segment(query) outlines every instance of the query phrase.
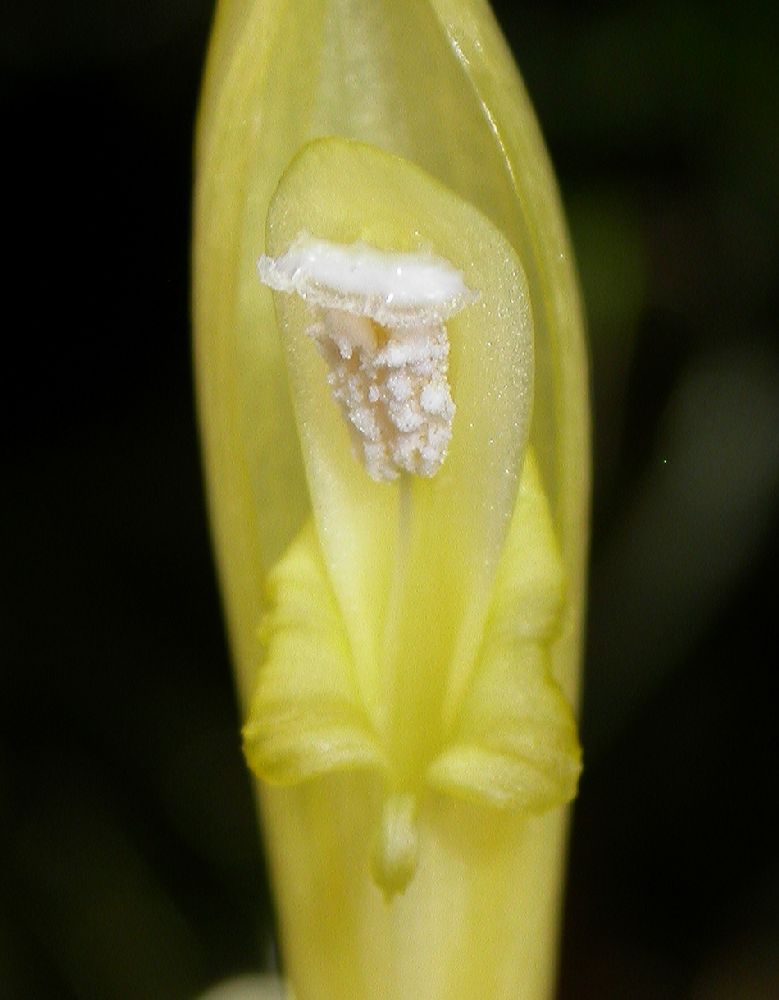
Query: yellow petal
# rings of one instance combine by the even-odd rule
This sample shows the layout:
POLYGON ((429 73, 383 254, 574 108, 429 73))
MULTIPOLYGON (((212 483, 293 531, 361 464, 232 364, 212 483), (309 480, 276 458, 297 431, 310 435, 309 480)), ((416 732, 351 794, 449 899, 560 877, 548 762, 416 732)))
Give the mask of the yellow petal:
POLYGON ((446 322, 450 343, 449 375, 456 407, 451 445, 443 468, 430 480, 402 476, 398 484, 372 482, 355 458, 347 426, 329 391, 324 363, 304 331, 311 320, 307 303, 297 295, 275 294, 318 537, 352 650, 364 708, 386 744, 393 786, 412 792, 441 737, 441 708, 471 672, 481 638, 494 576, 514 504, 529 420, 532 371, 532 328, 524 277, 517 257, 500 233, 481 215, 412 164, 364 144, 329 138, 304 147, 282 178, 268 213, 268 249, 273 255, 286 251, 304 227, 312 236, 349 244, 360 241, 379 250, 432 252, 450 262, 480 298, 446 322))
POLYGON ((517 251, 528 280, 535 330, 535 408, 531 435, 569 573, 571 606, 570 648, 556 667, 569 695, 575 694, 575 674, 570 666, 580 612, 587 468, 586 380, 577 293, 554 183, 538 130, 515 69, 486 4, 469 0, 381 0, 368 4, 351 0, 313 0, 304 4, 277 0, 221 0, 216 17, 198 133, 194 308, 197 333, 199 399, 216 539, 241 690, 251 691, 257 654, 256 617, 262 579, 298 531, 310 512, 305 477, 270 295, 257 289, 256 260, 266 250, 263 233, 269 202, 281 175, 297 151, 314 136, 338 135, 361 139, 410 159, 491 219, 517 251))
POLYGON ((429 768, 428 779, 433 786, 450 793, 500 807, 507 807, 535 813, 570 800, 575 794, 580 769, 580 753, 572 710, 552 677, 548 646, 558 630, 564 590, 563 574, 545 496, 541 490, 533 454, 526 458, 520 493, 499 571, 483 646, 471 685, 458 712, 450 741, 429 768))
POLYGON ((381 755, 360 698, 348 639, 322 560, 314 528, 310 522, 271 573, 268 586, 272 610, 263 624, 262 637, 268 649, 243 735, 250 765, 266 780, 276 783, 297 782, 335 769, 381 765, 381 755))

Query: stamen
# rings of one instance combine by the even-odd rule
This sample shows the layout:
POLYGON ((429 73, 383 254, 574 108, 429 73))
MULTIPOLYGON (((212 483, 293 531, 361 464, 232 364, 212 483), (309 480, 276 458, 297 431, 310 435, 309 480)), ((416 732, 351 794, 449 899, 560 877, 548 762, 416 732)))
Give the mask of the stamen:
POLYGON ((402 471, 431 478, 445 459, 451 436, 455 407, 447 378, 449 345, 445 321, 478 297, 466 287, 462 274, 446 261, 426 254, 385 253, 360 243, 341 245, 300 236, 279 258, 261 257, 257 264, 261 280, 274 290, 301 295, 311 307, 312 321, 306 332, 315 340, 329 367, 328 383, 349 424, 355 445, 368 474, 377 481, 395 479, 402 471))

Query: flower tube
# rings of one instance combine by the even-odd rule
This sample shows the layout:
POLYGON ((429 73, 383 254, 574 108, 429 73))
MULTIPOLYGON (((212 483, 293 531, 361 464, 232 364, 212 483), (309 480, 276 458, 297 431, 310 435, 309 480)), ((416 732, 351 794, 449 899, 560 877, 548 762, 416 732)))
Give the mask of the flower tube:
POLYGON ((245 709, 244 750, 255 776, 277 902, 285 968, 298 998, 537 998, 552 990, 566 816, 581 766, 575 723, 588 479, 586 378, 576 284, 552 175, 521 84, 485 3, 348 0, 306 3, 222 1, 217 11, 198 131, 194 296, 199 407, 214 536, 240 696, 245 709))

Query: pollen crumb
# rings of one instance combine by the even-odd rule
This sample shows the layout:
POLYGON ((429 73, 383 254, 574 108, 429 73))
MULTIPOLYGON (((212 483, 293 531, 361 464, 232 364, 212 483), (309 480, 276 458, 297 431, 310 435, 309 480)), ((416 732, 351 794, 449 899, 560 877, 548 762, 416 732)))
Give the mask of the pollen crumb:
POLYGON ((370 477, 378 481, 394 480, 403 472, 426 477, 434 476, 445 459, 451 438, 455 407, 448 380, 449 348, 446 319, 478 297, 465 286, 462 275, 446 261, 425 255, 384 253, 360 244, 342 246, 301 236, 280 258, 262 257, 257 265, 262 281, 275 290, 302 295, 311 309, 312 321, 306 331, 316 342, 328 366, 327 381, 349 425, 357 451, 370 477))
POLYGON ((433 476, 443 462, 450 440, 455 407, 447 380, 448 355, 449 347, 445 329, 436 325, 398 330, 383 328, 377 339, 387 340, 384 348, 374 350, 355 344, 348 354, 341 347, 345 328, 353 325, 354 317, 337 310, 328 310, 307 331, 316 341, 329 367, 328 381, 334 397, 340 404, 354 434, 356 444, 368 473, 374 480, 392 480, 402 471, 426 477, 433 476))

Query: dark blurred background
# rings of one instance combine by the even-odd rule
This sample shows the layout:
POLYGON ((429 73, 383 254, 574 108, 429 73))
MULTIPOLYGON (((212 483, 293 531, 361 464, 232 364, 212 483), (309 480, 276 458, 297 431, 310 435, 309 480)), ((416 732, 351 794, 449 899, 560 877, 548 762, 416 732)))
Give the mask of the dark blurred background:
MULTIPOLYGON (((0 733, 0 996, 5 1000, 185 1000, 218 978, 273 963, 272 929, 209 548, 194 425, 189 353, 188 258, 192 125, 211 10, 210 0, 17 1, 4 11, 0 45, 4 273, 3 457, 0 733)), ((779 850, 777 846, 777 493, 779 489, 779 128, 779 36, 775 3, 656 2, 496 4, 538 111, 564 192, 587 304, 593 370, 596 460, 591 603, 583 729, 587 764, 573 828, 560 998, 756 1000, 779 997, 779 850)))

